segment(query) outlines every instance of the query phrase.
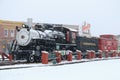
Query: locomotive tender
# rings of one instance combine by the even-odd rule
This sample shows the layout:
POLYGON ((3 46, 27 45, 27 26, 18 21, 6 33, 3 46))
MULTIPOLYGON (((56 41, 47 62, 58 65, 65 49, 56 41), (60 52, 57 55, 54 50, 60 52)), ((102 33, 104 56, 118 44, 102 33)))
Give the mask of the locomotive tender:
MULTIPOLYGON (((84 53, 81 55, 85 56, 87 54, 85 54, 87 50, 95 50, 93 51, 98 52, 98 50, 102 50, 101 49, 100 45, 102 45, 101 40, 101 38, 98 38, 93 37, 89 38, 80 36, 78 35, 78 31, 73 29, 60 26, 61 27, 53 27, 53 25, 46 24, 42 25, 36 24, 34 29, 29 27, 30 26, 24 25, 21 27, 16 27, 16 38, 13 42, 11 49, 12 53, 14 59, 18 60, 22 60, 26 59, 29 62, 37 62, 41 60, 41 52, 43 51, 47 51, 51 54, 52 54, 54 50, 69 50, 73 51, 73 54, 76 54, 74 53, 76 50, 80 50, 84 53)), ((103 38, 102 38, 102 39, 107 40, 103 38)), ((114 44, 117 44, 117 40, 116 43, 114 44)), ((115 48, 114 48, 115 50, 117 49, 115 48)), ((113 45, 109 46, 110 47, 113 45)), ((112 39, 111 40, 112 42, 112 39)))

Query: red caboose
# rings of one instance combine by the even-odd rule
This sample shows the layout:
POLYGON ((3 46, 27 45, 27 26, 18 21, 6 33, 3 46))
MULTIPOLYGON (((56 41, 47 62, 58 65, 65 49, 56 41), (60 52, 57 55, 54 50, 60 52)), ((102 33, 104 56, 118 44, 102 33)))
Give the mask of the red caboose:
POLYGON ((98 40, 99 47, 98 45, 99 49, 99 50, 106 51, 106 50, 110 51, 113 50, 117 50, 118 45, 117 47, 118 42, 115 37, 114 35, 100 35, 99 42, 98 40))

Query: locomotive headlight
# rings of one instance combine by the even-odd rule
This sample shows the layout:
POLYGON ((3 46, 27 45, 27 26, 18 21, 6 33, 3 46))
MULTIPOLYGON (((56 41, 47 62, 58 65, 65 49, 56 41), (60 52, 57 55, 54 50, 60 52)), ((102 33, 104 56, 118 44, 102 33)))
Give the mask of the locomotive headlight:
POLYGON ((25 25, 23 23, 22 27, 25 28, 25 25))

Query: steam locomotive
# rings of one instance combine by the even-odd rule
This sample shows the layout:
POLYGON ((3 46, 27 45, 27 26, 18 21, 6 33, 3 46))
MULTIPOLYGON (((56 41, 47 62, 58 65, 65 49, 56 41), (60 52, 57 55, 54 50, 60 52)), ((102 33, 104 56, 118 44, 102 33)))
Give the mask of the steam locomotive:
MULTIPOLYGON (((36 24, 34 28, 35 29, 28 27, 30 26, 24 25, 21 27, 16 27, 16 38, 13 42, 11 48, 11 52, 13 56, 14 59, 18 60, 22 60, 26 59, 28 62, 32 62, 36 61, 36 62, 41 60, 41 51, 49 51, 47 52, 51 53, 55 50, 70 50, 74 53, 77 49, 83 51, 81 52, 86 53, 86 50, 93 50, 97 52, 100 48, 99 47, 99 38, 91 37, 92 38, 83 37, 78 35, 78 31, 70 28, 68 27, 53 27, 53 25, 46 24, 42 25, 36 24)), ((84 53, 83 55, 85 55, 84 53)))

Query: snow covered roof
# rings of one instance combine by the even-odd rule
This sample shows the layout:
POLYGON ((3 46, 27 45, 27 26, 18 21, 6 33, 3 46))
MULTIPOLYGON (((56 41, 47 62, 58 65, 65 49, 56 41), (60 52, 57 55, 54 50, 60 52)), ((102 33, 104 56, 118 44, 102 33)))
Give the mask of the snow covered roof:
POLYGON ((64 27, 68 29, 69 29, 69 30, 74 32, 78 32, 78 30, 68 27, 64 27))

